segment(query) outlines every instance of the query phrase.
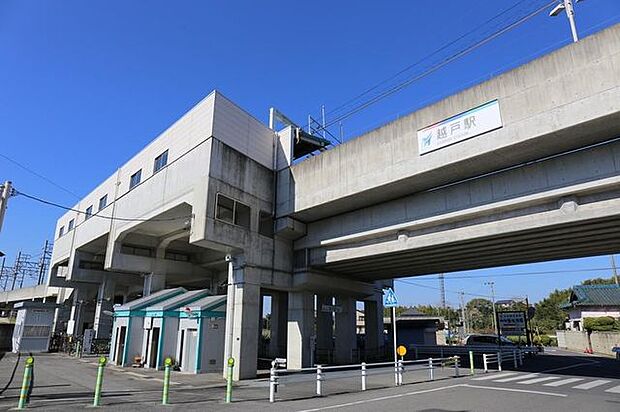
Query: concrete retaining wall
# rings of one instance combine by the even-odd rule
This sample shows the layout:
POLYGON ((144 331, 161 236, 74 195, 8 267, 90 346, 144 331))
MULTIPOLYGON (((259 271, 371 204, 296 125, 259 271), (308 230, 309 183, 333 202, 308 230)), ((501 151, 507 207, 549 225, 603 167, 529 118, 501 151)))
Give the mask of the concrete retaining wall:
MULTIPOLYGON (((614 346, 620 346, 620 332, 593 332, 591 335, 592 348, 594 352, 610 355, 615 355, 611 350, 614 346)), ((583 351, 588 345, 587 333, 579 331, 557 331, 558 345, 561 348, 572 350, 583 351)))

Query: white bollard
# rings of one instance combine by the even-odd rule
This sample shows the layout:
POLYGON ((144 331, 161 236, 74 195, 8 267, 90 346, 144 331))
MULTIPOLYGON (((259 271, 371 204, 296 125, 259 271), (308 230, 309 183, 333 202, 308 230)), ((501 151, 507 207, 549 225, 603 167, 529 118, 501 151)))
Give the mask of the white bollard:
POLYGON ((362 385, 362 391, 365 391, 367 386, 366 385, 367 381, 366 383, 367 376, 366 363, 364 362, 362 362, 361 367, 362 385))
POLYGON ((518 363, 517 354, 516 350, 513 350, 513 354, 514 368, 517 369, 518 367, 518 363))
POLYGON ((519 361, 521 367, 523 364, 523 350, 521 349, 519 349, 519 361))
POLYGON ((498 370, 501 371, 502 371, 502 356, 501 352, 498 352, 497 354, 498 370))
POLYGON ((269 388, 269 400, 271 403, 275 402, 275 395, 277 383, 277 378, 276 371, 275 367, 272 367, 270 371, 269 388))
POLYGON ((431 381, 435 380, 434 379, 434 371, 433 362, 433 358, 429 358, 429 362, 428 360, 429 366, 429 376, 431 381))
POLYGON ((459 356, 454 356, 454 361, 455 377, 459 377, 460 373, 459 372, 459 356))
POLYGON ((483 354, 483 358, 484 372, 487 373, 488 373, 488 365, 487 354, 483 354))
POLYGON ((322 379, 323 381, 322 372, 322 367, 321 365, 317 365, 316 382, 316 393, 318 396, 322 396, 322 379))
POLYGON ((398 383, 399 387, 403 383, 402 374, 404 368, 403 366, 403 362, 404 361, 400 360, 398 362, 398 383))

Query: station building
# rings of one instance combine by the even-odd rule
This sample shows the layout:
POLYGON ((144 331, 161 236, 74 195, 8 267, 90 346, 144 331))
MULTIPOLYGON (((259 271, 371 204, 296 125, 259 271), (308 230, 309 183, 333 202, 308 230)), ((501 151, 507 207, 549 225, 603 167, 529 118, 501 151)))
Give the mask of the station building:
MULTIPOLYGON (((382 288, 390 282, 359 282, 318 273, 295 273, 293 242, 305 234, 305 224, 289 216, 276 218, 276 201, 288 202, 292 181, 278 181, 277 172, 287 169, 296 159, 325 147, 327 142, 291 126, 276 132, 254 118, 215 90, 73 207, 85 213, 68 212, 58 220, 49 285, 64 287, 69 309, 63 321, 59 310, 55 330, 80 337, 86 329, 94 329, 98 339, 112 336, 112 317, 108 315, 115 305, 125 305, 159 291, 179 288, 207 290, 212 295, 227 295, 225 358, 232 355, 237 363, 235 378, 253 377, 256 372, 264 297, 269 295, 271 306, 270 339, 261 355, 269 358, 286 357, 290 367, 308 366, 311 358, 308 348, 315 343, 335 352, 335 357, 343 362, 350 361, 356 350, 356 301, 366 301, 368 345, 378 352, 383 344, 383 311, 381 300, 382 288), (337 315, 319 310, 325 303, 338 307, 337 315), (315 330, 315 305, 318 309, 320 337, 315 330), (333 337, 335 321, 339 336, 333 337)), ((113 355, 116 363, 129 364, 135 355, 145 352, 149 366, 160 367, 163 359, 133 343, 121 362, 117 349, 113 355)), ((125 339, 141 331, 123 333, 125 339)))

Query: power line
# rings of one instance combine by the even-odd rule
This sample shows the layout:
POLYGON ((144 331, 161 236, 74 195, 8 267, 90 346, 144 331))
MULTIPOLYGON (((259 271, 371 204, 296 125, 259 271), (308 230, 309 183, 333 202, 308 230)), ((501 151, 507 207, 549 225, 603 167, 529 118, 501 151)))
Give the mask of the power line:
POLYGON ((180 220, 185 219, 192 218, 194 215, 189 215, 167 218, 154 218, 150 219, 136 218, 131 218, 108 216, 97 214, 90 214, 84 211, 64 206, 54 202, 39 198, 35 196, 24 193, 16 190, 15 192, 16 194, 41 203, 62 209, 69 211, 71 211, 91 217, 96 217, 109 220, 116 221, 141 222, 160 222, 180 220))
POLYGON ((331 115, 339 111, 343 108, 356 101, 390 81, 396 78, 434 56, 460 41, 461 40, 474 33, 483 27, 519 6, 528 0, 521 0, 487 20, 483 23, 455 39, 445 44, 441 47, 433 52, 418 60, 414 63, 409 65, 393 75, 383 80, 356 96, 348 100, 344 103, 329 111, 326 115, 331 115))
MULTIPOLYGON (((454 276, 446 275, 446 278, 450 280, 461 279, 491 278, 502 277, 530 276, 539 275, 549 275, 573 273, 590 272, 599 272, 614 269, 611 267, 602 267, 600 268, 574 269, 570 270, 562 270, 540 271, 525 272, 505 273, 495 273, 487 275, 458 275, 454 276)), ((433 281, 436 279, 429 277, 421 277, 416 280, 429 281, 433 281)))
MULTIPOLYGON (((421 284, 407 280, 401 279, 395 279, 395 281, 403 283, 414 286, 436 290, 438 290, 441 288, 421 284)), ((474 297, 480 297, 490 299, 493 297, 489 295, 479 294, 470 293, 461 291, 454 291, 446 289, 445 291, 449 293, 458 294, 456 295, 462 294, 474 297)), ((496 297, 500 297, 503 299, 512 299, 512 297, 502 296, 494 296, 496 297)))
POLYGON ((345 113, 326 123, 325 128, 329 127, 340 122, 345 119, 394 93, 399 91, 413 83, 431 74, 455 60, 470 53, 505 33, 517 27, 523 23, 539 14, 552 5, 557 2, 554 0, 541 7, 512 23, 497 30, 490 35, 468 47, 454 54, 418 75, 415 76, 388 89, 345 113))
POLYGON ((1 153, 0 152, 0 157, 1 157, 13 164, 26 171, 34 175, 61 190, 75 197, 77 200, 81 198, 76 194, 70 190, 56 183, 50 179, 15 160, 1 153))

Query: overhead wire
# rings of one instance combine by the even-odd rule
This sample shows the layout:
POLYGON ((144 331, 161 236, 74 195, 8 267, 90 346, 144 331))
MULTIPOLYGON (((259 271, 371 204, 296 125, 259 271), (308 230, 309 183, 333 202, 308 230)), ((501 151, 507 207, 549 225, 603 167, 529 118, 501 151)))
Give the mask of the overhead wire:
POLYGON ((333 115, 350 104, 360 99, 381 86, 396 78, 438 54, 479 30, 490 23, 523 4, 529 0, 521 0, 482 23, 458 37, 445 44, 439 48, 413 63, 407 66, 396 73, 374 85, 358 95, 348 100, 335 108, 328 111, 325 115, 333 115))
POLYGON ((0 157, 1 157, 13 164, 26 171, 54 186, 73 196, 77 199, 81 199, 78 195, 72 191, 66 188, 43 175, 37 172, 17 161, 1 153, 0 152, 0 157))
POLYGON ((16 190, 16 195, 20 196, 48 205, 65 210, 75 212, 79 214, 88 215, 91 217, 96 218, 94 217, 115 221, 138 222, 158 222, 173 221, 193 218, 193 215, 188 215, 166 218, 153 218, 149 219, 143 218, 134 218, 120 217, 101 215, 97 213, 93 214, 90 214, 85 211, 69 207, 50 201, 16 190))
POLYGON ((329 121, 323 126, 318 127, 318 131, 330 127, 380 101, 389 96, 401 90, 415 82, 433 73, 457 59, 471 53, 486 44, 505 33, 515 28, 549 8, 549 7, 557 2, 553 0, 513 22, 507 25, 505 25, 494 31, 489 35, 464 49, 453 54, 419 74, 397 84, 373 97, 357 106, 329 121))

